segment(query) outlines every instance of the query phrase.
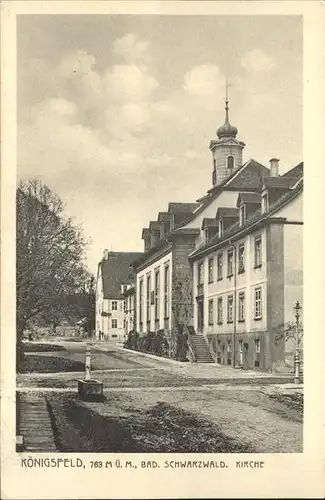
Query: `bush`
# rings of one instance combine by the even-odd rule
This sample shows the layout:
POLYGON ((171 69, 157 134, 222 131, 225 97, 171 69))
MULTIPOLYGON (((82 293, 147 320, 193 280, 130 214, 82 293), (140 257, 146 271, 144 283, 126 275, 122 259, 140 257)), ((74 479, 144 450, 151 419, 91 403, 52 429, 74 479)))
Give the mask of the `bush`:
POLYGON ((124 343, 123 347, 133 350, 139 350, 139 335, 137 331, 131 330, 128 334, 126 341, 124 343))
POLYGON ((170 358, 182 361, 187 361, 188 346, 187 339, 187 335, 182 332, 184 331, 174 332, 167 336, 167 332, 163 330, 158 330, 156 333, 151 331, 146 334, 140 336, 138 332, 130 331, 127 339, 124 344, 124 347, 130 349, 153 354, 162 357, 170 357, 170 358))

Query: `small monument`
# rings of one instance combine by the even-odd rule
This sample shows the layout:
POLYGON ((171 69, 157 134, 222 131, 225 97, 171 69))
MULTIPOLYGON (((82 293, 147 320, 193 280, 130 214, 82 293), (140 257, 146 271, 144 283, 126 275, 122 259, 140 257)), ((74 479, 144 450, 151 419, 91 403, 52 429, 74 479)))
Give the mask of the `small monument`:
POLYGON ((88 344, 86 348, 85 357, 85 380, 78 380, 78 394, 81 399, 87 401, 99 401, 104 399, 103 394, 103 383, 100 381, 95 379, 91 379, 91 346, 88 344))

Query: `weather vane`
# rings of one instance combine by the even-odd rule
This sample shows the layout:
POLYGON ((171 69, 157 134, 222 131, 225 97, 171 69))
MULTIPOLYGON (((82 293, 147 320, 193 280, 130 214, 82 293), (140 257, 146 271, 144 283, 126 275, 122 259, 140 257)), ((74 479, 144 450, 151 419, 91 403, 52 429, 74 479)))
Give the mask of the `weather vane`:
POLYGON ((225 101, 228 102, 228 88, 232 85, 229 82, 227 75, 226 78, 226 86, 225 84, 226 90, 226 94, 225 101))

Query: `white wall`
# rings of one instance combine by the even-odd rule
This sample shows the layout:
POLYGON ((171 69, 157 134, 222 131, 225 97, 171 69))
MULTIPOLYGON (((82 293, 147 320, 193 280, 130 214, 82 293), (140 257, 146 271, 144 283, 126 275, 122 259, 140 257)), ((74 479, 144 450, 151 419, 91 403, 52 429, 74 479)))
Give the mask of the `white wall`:
MULTIPOLYGON (((247 236, 236 243, 237 252, 236 273, 236 289, 237 293, 236 316, 236 332, 255 331, 266 330, 267 318, 266 313, 267 309, 266 282, 266 231, 264 229, 247 236), (254 318, 254 289, 260 285, 262 289, 262 319, 257 321, 254 318), (254 245, 255 237, 261 235, 262 239, 262 267, 254 269, 254 245), (245 322, 238 322, 238 296, 239 292, 245 292, 245 322), (244 243, 245 247, 245 272, 238 275, 238 246, 244 243)), ((218 251, 214 251, 203 259, 204 263, 204 329, 205 333, 232 333, 234 328, 234 323, 227 323, 227 296, 235 292, 235 277, 227 278, 227 252, 231 247, 227 245, 218 251), (223 325, 217 325, 217 301, 218 297, 223 297, 223 325), (221 251, 223 255, 223 280, 217 281, 217 256, 221 251), (208 325, 208 303, 209 299, 214 299, 214 326, 208 325), (214 257, 214 274, 212 283, 208 284, 208 262, 210 257, 214 257)), ((198 260, 194 264, 193 297, 196 298, 197 294, 198 260)), ((194 327, 197 332, 197 306, 195 298, 194 301, 194 327)))
MULTIPOLYGON (((285 323, 294 320, 294 315, 293 306, 298 299, 303 305, 303 225, 295 224, 285 224, 284 227, 284 319, 285 323)), ((285 217, 290 222, 303 222, 303 195, 301 192, 293 201, 279 211, 276 215, 280 217, 285 217)))
POLYGON ((284 317, 285 323, 294 320, 294 314, 293 307, 297 300, 303 305, 303 225, 284 225, 284 317))
POLYGON ((125 318, 125 335, 127 336, 130 331, 134 329, 134 325, 135 307, 135 295, 131 294, 133 295, 128 295, 125 300, 126 301, 125 318))
MULTIPOLYGON (((166 265, 169 264, 169 299, 168 303, 169 309, 169 316, 168 329, 171 329, 171 318, 172 314, 171 307, 171 297, 172 275, 172 250, 169 253, 143 270, 138 272, 136 278, 136 321, 137 323, 136 328, 139 333, 140 331, 140 316, 139 312, 140 290, 139 284, 141 279, 143 279, 143 332, 147 332, 147 276, 151 275, 151 290, 154 291, 155 275, 156 270, 160 269, 159 310, 159 324, 158 329, 164 329, 164 270, 166 265)), ((155 317, 154 313, 155 309, 155 305, 150 305, 150 331, 155 331, 155 317)))
MULTIPOLYGON (((189 228, 201 228, 202 222, 204 218, 215 218, 218 207, 236 207, 237 198, 238 198, 239 191, 222 191, 207 207, 192 220, 187 224, 182 227, 189 228)), ((198 245, 201 238, 202 238, 203 233, 199 236, 197 240, 198 245)))
POLYGON ((300 194, 287 205, 281 209, 276 213, 276 217, 286 217, 288 221, 303 221, 303 196, 301 192, 300 194))
POLYGON ((123 341, 124 337, 124 299, 107 299, 103 295, 102 280, 101 269, 100 267, 98 274, 96 286, 96 325, 95 332, 96 338, 99 338, 99 331, 103 332, 105 340, 110 340, 123 341), (112 311, 112 301, 115 300, 117 303, 117 310, 112 311), (117 319, 117 328, 112 328, 112 319, 117 319), (101 312, 112 314, 108 316, 103 316, 101 312))

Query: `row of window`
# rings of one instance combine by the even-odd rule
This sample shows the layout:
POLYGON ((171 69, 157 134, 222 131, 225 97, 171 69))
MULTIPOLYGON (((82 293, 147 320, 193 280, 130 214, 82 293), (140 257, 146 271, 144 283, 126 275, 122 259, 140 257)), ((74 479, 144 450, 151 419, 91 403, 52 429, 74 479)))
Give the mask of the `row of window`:
MULTIPOLYGON (((258 268, 262 266, 262 241, 261 236, 257 236, 254 241, 254 267, 258 268)), ((245 272, 245 246, 246 245, 242 244, 237 247, 238 258, 238 274, 241 274, 245 272)), ((232 248, 227 251, 227 277, 232 277, 234 273, 234 248, 232 248)), ((216 268, 217 272, 217 280, 223 280, 223 252, 217 253, 217 264, 216 268)), ((214 259, 212 256, 208 261, 208 282, 211 283, 214 281, 214 259)), ((198 286, 203 285, 204 281, 204 267, 203 262, 198 262, 198 286)))
MULTIPOLYGON (((160 301, 160 269, 156 269, 154 276, 154 289, 152 290, 151 278, 151 274, 148 274, 146 278, 146 313, 147 323, 151 318, 151 306, 154 305, 154 316, 157 321, 159 317, 160 301)), ((169 264, 164 265, 164 317, 168 318, 169 314, 169 295, 170 279, 169 264)), ((142 323, 143 321, 143 279, 141 279, 139 283, 139 322, 142 323)))
POLYGON ((134 310, 134 302, 135 296, 133 295, 131 295, 127 297, 125 303, 125 311, 128 312, 134 310))
MULTIPOLYGON (((257 286, 254 290, 254 320, 262 320, 262 288, 257 286)), ((238 322, 245 322, 245 292, 238 292, 238 322)), ((227 309, 227 323, 233 323, 234 319, 234 294, 229 294, 226 299, 227 309)), ((223 313, 224 309, 224 302, 223 297, 218 297, 217 302, 217 324, 220 325, 224 323, 224 317, 223 313)), ((214 310, 214 299, 209 299, 208 306, 208 324, 213 326, 215 317, 214 310)))
MULTIPOLYGON (((220 353, 222 349, 226 349, 227 352, 230 353, 232 352, 232 344, 231 340, 227 340, 227 344, 221 344, 221 340, 218 339, 217 342, 217 353, 220 353)), ((260 353, 260 339, 255 339, 254 341, 256 354, 257 353, 260 353)), ((241 353, 243 353, 243 340, 238 340, 238 345, 240 354, 241 353)))
MULTIPOLYGON (((112 300, 111 303, 111 308, 113 311, 117 311, 118 309, 118 301, 114 300, 112 300)), ((125 308, 125 301, 120 301, 120 310, 126 309, 125 308)))
MULTIPOLYGON (((145 331, 148 332, 153 330, 157 332, 161 327, 161 323, 160 323, 159 319, 156 319, 154 325, 152 325, 150 320, 146 322, 146 326, 143 322, 139 322, 139 332, 142 333, 145 331)), ((170 328, 170 321, 168 317, 164 318, 163 325, 163 329, 165 330, 169 330, 170 328)))

